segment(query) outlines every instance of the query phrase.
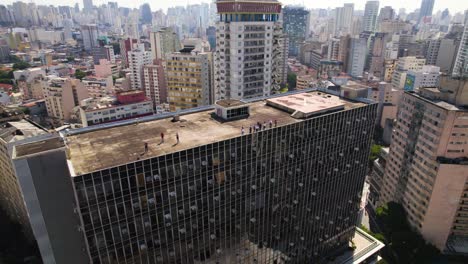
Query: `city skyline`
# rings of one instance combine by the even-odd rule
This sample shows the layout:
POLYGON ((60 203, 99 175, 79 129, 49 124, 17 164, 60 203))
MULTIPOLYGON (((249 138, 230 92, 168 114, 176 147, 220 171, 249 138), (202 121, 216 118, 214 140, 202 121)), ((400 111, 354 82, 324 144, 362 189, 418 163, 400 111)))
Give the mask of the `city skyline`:
MULTIPOLYGON (((120 7, 137 8, 146 3, 150 4, 152 11, 162 9, 166 12, 169 7, 184 6, 211 2, 213 1, 201 0, 188 1, 184 0, 175 0, 168 2, 156 3, 152 3, 149 1, 137 1, 122 0, 118 1, 113 1, 118 3, 120 7)), ((323 2, 319 2, 307 3, 306 1, 292 0, 284 0, 280 2, 284 5, 300 5, 304 6, 308 9, 323 8, 327 9, 328 8, 332 9, 338 7, 343 6, 344 3, 355 3, 355 10, 364 10, 367 0, 343 1, 334 0, 323 2)), ((451 14, 463 12, 468 9, 468 5, 459 4, 461 2, 454 0, 449 0, 445 1, 435 1, 433 14, 442 11, 448 8, 451 14)), ((420 8, 421 1, 407 1, 399 0, 397 1, 385 0, 380 2, 380 7, 391 6, 397 11, 401 8, 405 8, 408 13, 420 8)), ((52 0, 48 1, 44 0, 37 0, 33 1, 37 5, 55 5, 53 6, 63 5, 63 2, 56 0, 52 0)), ((74 1, 70 1, 68 5, 74 6, 77 2, 82 10, 83 7, 83 0, 76 0, 74 1)), ((110 1, 93 1, 94 6, 105 4, 110 1)), ((3 4, 10 5, 17 0, 6 0, 3 4)), ((28 3, 28 0, 23 2, 28 3)))

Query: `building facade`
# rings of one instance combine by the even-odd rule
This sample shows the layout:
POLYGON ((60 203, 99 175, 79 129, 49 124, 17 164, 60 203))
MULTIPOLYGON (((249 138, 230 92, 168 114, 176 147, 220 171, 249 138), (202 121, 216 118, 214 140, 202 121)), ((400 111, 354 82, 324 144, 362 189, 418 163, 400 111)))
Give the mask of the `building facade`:
POLYGON ((367 1, 365 7, 363 20, 362 31, 367 31, 374 32, 376 28, 377 24, 377 18, 379 11, 379 1, 367 1))
POLYGON ((96 25, 94 24, 89 24, 87 25, 81 25, 81 35, 83 42, 84 49, 90 52, 92 48, 100 46, 98 44, 98 30, 96 25))
POLYGON ((214 78, 216 99, 234 99, 251 98, 270 95, 279 91, 284 74, 278 73, 277 69, 284 71, 285 67, 272 67, 272 65, 281 65, 285 60, 285 56, 275 57, 274 53, 280 53, 285 49, 284 42, 277 38, 283 38, 282 31, 282 23, 278 20, 281 12, 281 4, 276 0, 268 2, 250 0, 243 2, 221 0, 216 2, 220 20, 217 23, 217 36, 216 51, 214 55, 214 78))
MULTIPOLYGON (((64 189, 75 195, 75 201, 63 199, 62 203, 71 207, 58 216, 58 220, 69 220, 59 227, 70 228, 70 238, 57 247, 47 247, 49 241, 41 240, 39 246, 42 255, 57 259, 67 254, 75 257, 67 263, 79 263, 86 254, 92 263, 170 263, 175 262, 240 263, 309 263, 327 263, 329 256, 345 251, 354 233, 376 114, 376 105, 342 98, 320 91, 311 91, 274 98, 247 103, 234 100, 222 100, 209 110, 186 112, 179 122, 164 118, 107 127, 86 128, 64 135, 65 146, 51 139, 47 144, 37 142, 17 147, 14 163, 17 170, 39 182, 59 174, 61 180, 68 179, 72 185, 64 189), (254 128, 241 133, 241 127, 250 128, 256 120, 275 119, 274 123, 256 124, 254 128), (56 166, 42 165, 41 170, 33 170, 36 160, 48 160, 56 166), (78 232, 74 220, 69 218, 73 208, 72 204, 76 204, 75 217, 80 219, 78 232), (167 134, 165 141, 153 135, 167 134), (322 102, 325 108, 316 108, 317 102, 322 102), (80 234, 84 241, 81 245, 76 233, 80 234), (307 105, 286 103, 303 102, 308 101, 307 105), (205 118, 215 114, 215 119, 205 118)), ((37 200, 42 209, 57 203, 56 199, 37 200)), ((32 184, 38 194, 42 194, 45 187, 32 184)), ((51 215, 43 214, 44 223, 49 223, 51 215)), ((50 233, 56 232, 57 226, 49 226, 50 233)), ((47 232, 52 244, 58 241, 47 232)), ((63 194, 51 192, 51 199, 63 194)))
POLYGON ((144 65, 150 65, 152 61, 151 58, 151 52, 147 51, 146 52, 143 44, 135 45, 133 49, 127 53, 128 55, 128 60, 129 66, 131 73, 130 78, 131 89, 136 90, 145 90, 144 83, 144 74, 143 69, 144 65))
POLYGON ((419 93, 405 92, 402 97, 393 131, 389 154, 380 192, 375 196, 377 205, 393 201, 401 203, 407 212, 409 223, 422 234, 424 238, 445 253, 467 253, 468 230, 466 220, 468 208, 466 204, 468 193, 467 182, 468 178, 467 167, 467 156, 468 146, 466 142, 468 123, 468 111, 462 107, 467 102, 468 86, 465 81, 447 79, 441 82, 441 88, 421 88, 419 93))
POLYGON ((283 19, 283 28, 287 35, 289 39, 289 56, 297 56, 299 53, 299 47, 300 43, 304 41, 308 33, 309 17, 309 12, 302 7, 298 6, 285 6, 282 11, 283 19))
POLYGON ((145 90, 146 94, 152 101, 155 108, 157 108, 162 104, 167 102, 167 86, 164 68, 161 61, 160 61, 155 64, 145 65, 143 67, 143 72, 145 84, 145 90))
POLYGON ((150 32, 151 53, 151 57, 153 60, 158 59, 160 60, 165 58, 166 54, 170 53, 175 52, 182 48, 180 42, 179 37, 173 29, 169 27, 165 27, 155 32, 150 32))
POLYGON ((165 71, 167 84, 167 98, 171 111, 176 111, 195 107, 206 106, 213 103, 213 61, 211 52, 199 52, 189 48, 185 48, 178 52, 167 54, 165 63, 166 67, 165 71))
POLYGON ((458 50, 454 64, 453 69, 452 75, 457 76, 464 77, 468 76, 468 24, 464 25, 464 29, 462 37, 458 50))

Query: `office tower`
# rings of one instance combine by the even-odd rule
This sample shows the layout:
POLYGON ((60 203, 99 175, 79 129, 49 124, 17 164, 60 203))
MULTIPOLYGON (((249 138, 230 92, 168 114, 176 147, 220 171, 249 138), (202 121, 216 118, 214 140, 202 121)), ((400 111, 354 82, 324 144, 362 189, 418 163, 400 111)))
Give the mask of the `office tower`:
POLYGON ((367 40, 364 38, 350 38, 350 46, 348 60, 347 73, 353 77, 358 77, 363 75, 366 60, 367 52, 367 40))
POLYGON ((422 20, 426 17, 431 17, 432 15, 435 0, 422 0, 421 5, 419 12, 418 24, 419 22, 420 24, 422 20))
POLYGON ((394 88, 399 89, 403 89, 405 84, 406 79, 406 75, 409 70, 416 71, 422 70, 423 66, 424 66, 426 61, 425 58, 422 58, 411 56, 407 57, 405 57, 399 58, 393 73, 392 77, 391 82, 394 88))
POLYGON ((386 167, 381 189, 377 196, 377 206, 392 200, 401 203, 406 211, 409 223, 429 242, 445 253, 452 254, 467 252, 466 242, 468 237, 466 226, 467 208, 466 199, 468 195, 467 152, 467 146, 468 111, 463 106, 467 104, 468 85, 466 80, 452 80, 447 77, 441 80, 441 88, 420 88, 419 93, 405 92, 402 98, 392 136, 392 141, 388 158, 390 162, 386 167))
POLYGON ((93 5, 93 1, 91 0, 83 0, 83 10, 85 13, 93 10, 94 6, 93 5))
POLYGON ((363 31, 367 31, 374 32, 376 28, 377 18, 377 17, 379 10, 379 1, 367 1, 365 7, 363 21, 363 31))
POLYGON ((140 6, 140 12, 141 22, 145 24, 151 24, 152 22, 152 14, 150 6, 148 3, 146 3, 140 6))
POLYGON ((458 50, 453 68, 452 76, 456 76, 463 77, 468 76, 468 25, 467 23, 464 27, 464 31, 462 37, 458 50))
POLYGON ((133 49, 127 53, 128 57, 129 66, 131 74, 130 78, 131 88, 133 90, 145 90, 144 83, 143 70, 143 66, 151 64, 152 60, 151 59, 151 52, 147 51, 146 52, 143 44, 134 44, 133 49))
POLYGON ((122 58, 122 62, 125 67, 129 67, 128 52, 130 52, 134 46, 134 45, 138 43, 138 40, 136 39, 126 38, 128 39, 122 39, 119 41, 120 47, 120 53, 122 58))
POLYGON ((212 52, 207 52, 199 51, 193 48, 185 47, 179 51, 167 54, 165 63, 166 67, 167 94, 167 98, 171 111, 175 111, 197 107, 210 105, 214 102, 213 95, 213 69, 212 52))
POLYGON ((34 231, 43 228, 42 239, 38 239, 41 254, 55 259, 57 263, 104 263, 113 262, 154 263, 202 262, 215 263, 281 263, 287 261, 294 263, 325 263, 331 255, 348 250, 349 241, 353 238, 360 201, 360 194, 364 183, 377 105, 343 98, 322 91, 312 90, 307 92, 247 102, 233 100, 221 100, 213 107, 182 112, 174 117, 158 117, 90 127, 63 133, 63 138, 52 138, 15 146, 13 160, 15 169, 25 176, 21 186, 33 189, 24 196, 28 210, 35 208, 42 209, 30 212, 31 219, 42 219, 32 225, 34 231), (59 204, 61 209, 50 210, 59 204), (257 121, 256 128, 248 129, 257 121), (164 141, 158 136, 164 133, 164 141), (64 230, 70 236, 65 238, 64 230))
POLYGON ((335 28, 334 32, 335 36, 345 35, 351 33, 351 27, 353 23, 354 4, 350 3, 346 3, 343 7, 337 7, 335 10, 335 28))
POLYGON ((27 140, 29 138, 46 134, 48 132, 23 119, 19 120, 11 120, 0 125, 0 146, 2 150, 0 154, 0 204, 10 218, 14 221, 20 224, 23 231, 30 240, 34 239, 25 205, 18 180, 11 159, 14 144, 27 140))
POLYGON ((395 10, 390 6, 385 6, 380 9, 379 18, 379 22, 385 21, 388 20, 393 20, 395 17, 395 10))
POLYGON ((64 78, 53 76, 47 76, 43 86, 43 91, 46 103, 47 112, 49 116, 69 123, 72 118, 73 107, 79 106, 81 101, 89 97, 88 91, 81 81, 77 79, 64 78))
POLYGON ((153 114, 153 102, 146 96, 144 91, 136 90, 132 90, 130 91, 125 91, 117 92, 115 96, 106 96, 86 99, 81 101, 79 110, 81 122, 83 127, 87 127, 104 123, 108 123, 131 118, 143 117, 153 114))
POLYGON ((210 26, 206 29, 206 33, 207 39, 210 45, 211 51, 215 51, 216 47, 216 27, 212 26, 210 26))
POLYGON ((297 56, 299 52, 299 44, 304 41, 308 32, 309 16, 309 12, 302 7, 298 6, 285 6, 282 11, 283 17, 283 28, 289 39, 289 56, 297 56))
POLYGON ((88 51, 89 51, 94 47, 98 47, 98 30, 96 25, 94 24, 90 24, 86 25, 81 25, 81 36, 83 41, 84 49, 88 51))
POLYGON ((143 72, 145 84, 145 91, 147 96, 151 99, 156 110, 162 111, 161 105, 164 103, 167 103, 167 85, 165 75, 165 71, 163 65, 161 61, 157 61, 152 64, 143 66, 143 72))
POLYGON ((276 0, 268 2, 251 0, 243 2, 217 0, 219 19, 216 25, 217 29, 217 49, 214 55, 215 81, 215 87, 216 99, 232 99, 251 98, 270 95, 279 91, 283 75, 275 71, 279 69, 283 71, 284 67, 272 67, 272 65, 283 64, 284 56, 276 58, 272 55, 276 53, 284 54, 285 41, 277 38, 284 38, 282 34, 282 23, 278 21, 281 10, 281 4, 276 0))
POLYGON ((155 32, 150 32, 151 53, 152 59, 160 59, 160 60, 165 58, 166 54, 177 51, 181 48, 179 37, 173 29, 169 27, 165 27, 155 32))

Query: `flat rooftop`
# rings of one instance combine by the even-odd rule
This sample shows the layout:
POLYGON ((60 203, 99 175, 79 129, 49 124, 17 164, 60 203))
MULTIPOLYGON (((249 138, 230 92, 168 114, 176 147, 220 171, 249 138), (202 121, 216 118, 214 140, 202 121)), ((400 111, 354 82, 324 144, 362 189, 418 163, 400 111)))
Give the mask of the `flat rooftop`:
MULTIPOLYGON (((84 129, 72 131, 64 134, 69 156, 69 165, 72 176, 80 175, 136 161, 164 155, 236 137, 241 136, 241 128, 244 127, 245 133, 249 134, 249 127, 255 124, 277 120, 278 127, 304 121, 293 117, 286 111, 267 105, 265 99, 248 103, 250 110, 250 117, 238 120, 225 122, 213 117, 216 110, 212 109, 196 111, 180 115, 180 121, 173 122, 172 117, 158 118, 154 115, 153 120, 142 122, 135 119, 130 122, 115 123, 111 126, 107 125, 91 127, 84 129), (176 133, 178 133, 181 142, 176 143, 176 133), (160 133, 164 133, 164 143, 161 142, 160 133), (148 150, 145 154, 144 143, 148 143, 148 150)), ((331 101, 332 106, 340 105, 347 109, 357 108, 367 105, 360 102, 352 101, 322 92, 314 91, 307 93, 302 93, 299 97, 314 98, 323 95, 331 96, 327 100, 331 101)), ((313 106, 312 99, 306 108, 316 109, 318 106, 313 106)), ((285 99, 292 95, 275 97, 275 99, 285 99)), ((322 102, 318 101, 318 105, 322 107, 322 102)))
POLYGON ((381 242, 365 232, 359 228, 356 228, 355 234, 353 239, 354 245, 357 247, 352 251, 348 251, 337 257, 331 264, 354 264, 365 263, 369 257, 373 256, 379 252, 385 245, 381 242))

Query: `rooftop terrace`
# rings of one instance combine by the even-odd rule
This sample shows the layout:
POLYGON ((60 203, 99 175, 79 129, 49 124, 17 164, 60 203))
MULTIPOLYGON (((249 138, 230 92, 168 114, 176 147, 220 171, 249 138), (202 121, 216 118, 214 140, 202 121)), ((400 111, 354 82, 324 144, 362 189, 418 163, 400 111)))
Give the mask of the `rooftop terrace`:
MULTIPOLYGON (((217 118, 213 118, 215 108, 209 107, 204 110, 195 111, 180 115, 180 121, 173 122, 171 115, 161 118, 154 116, 142 119, 134 119, 130 121, 117 122, 111 126, 107 125, 69 131, 64 134, 66 144, 69 150, 69 164, 72 177, 79 175, 132 162, 141 159, 145 159, 196 147, 240 136, 242 126, 245 130, 245 134, 249 134, 249 127, 258 122, 262 123, 276 120, 279 127, 303 121, 293 117, 290 113, 268 105, 263 100, 248 103, 250 107, 250 117, 239 120, 224 122, 217 118), (148 143, 148 150, 145 154, 144 143, 148 143), (176 136, 177 132, 181 141, 177 144, 176 136), (164 133, 164 143, 161 142, 161 133, 164 133)), ((364 106, 365 103, 351 101, 327 93, 329 100, 344 106, 344 110, 364 106)), ((324 92, 313 91, 306 93, 313 96, 324 95, 324 92)), ((275 97, 280 100, 285 96, 275 97)))

